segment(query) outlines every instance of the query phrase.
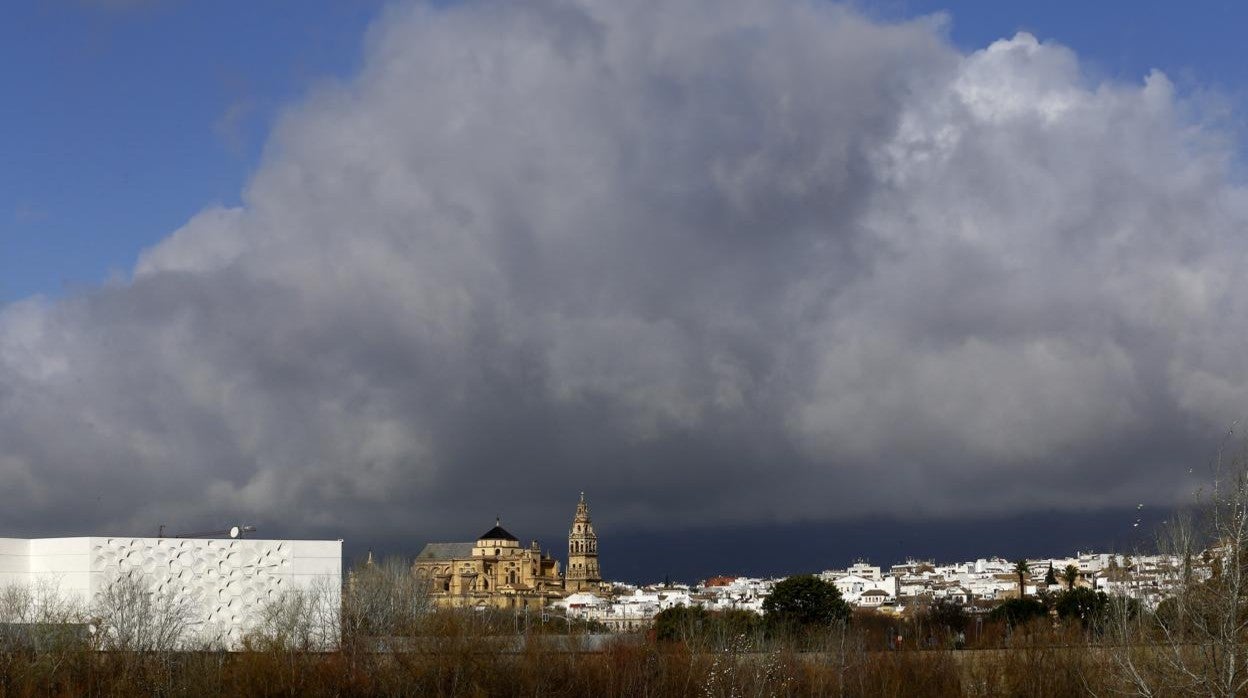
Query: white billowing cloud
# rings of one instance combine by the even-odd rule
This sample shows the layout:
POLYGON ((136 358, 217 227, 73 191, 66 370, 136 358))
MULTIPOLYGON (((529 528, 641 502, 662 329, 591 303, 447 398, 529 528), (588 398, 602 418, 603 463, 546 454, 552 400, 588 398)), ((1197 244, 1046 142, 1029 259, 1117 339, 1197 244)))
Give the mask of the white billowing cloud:
POLYGON ((246 252, 248 243, 243 226, 246 222, 246 212, 240 208, 211 207, 202 211, 158 246, 142 253, 134 271, 134 278, 139 279, 164 272, 186 272, 196 274, 205 274, 218 271, 234 262, 246 252))
POLYGON ((31 299, 0 309, 0 471, 12 488, 5 526, 93 529, 243 516, 321 531, 409 531, 453 535, 503 508, 515 519, 546 517, 583 489, 620 525, 845 516, 902 510, 918 515, 1173 501, 1187 467, 1248 401, 1242 268, 1248 196, 1228 175, 1230 148, 1184 109, 1163 74, 1134 85, 1090 82, 1072 51, 1023 33, 966 56, 951 48, 933 21, 878 25, 842 7, 802 0, 534 1, 395 7, 375 27, 362 72, 349 82, 325 86, 283 116, 237 209, 208 208, 141 257, 131 279, 60 301, 31 299))

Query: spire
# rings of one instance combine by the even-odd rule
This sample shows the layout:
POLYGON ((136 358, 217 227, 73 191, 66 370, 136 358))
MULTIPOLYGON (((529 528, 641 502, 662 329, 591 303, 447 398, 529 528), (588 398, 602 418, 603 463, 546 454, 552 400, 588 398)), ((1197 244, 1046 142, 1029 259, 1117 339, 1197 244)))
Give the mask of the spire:
POLYGON ((373 566, 374 564, 373 553, 373 549, 370 547, 368 550, 367 559, 365 563, 366 566, 373 566))
POLYGON ((588 506, 585 501, 584 492, 581 491, 580 500, 577 506, 574 522, 587 523, 590 521, 588 506))

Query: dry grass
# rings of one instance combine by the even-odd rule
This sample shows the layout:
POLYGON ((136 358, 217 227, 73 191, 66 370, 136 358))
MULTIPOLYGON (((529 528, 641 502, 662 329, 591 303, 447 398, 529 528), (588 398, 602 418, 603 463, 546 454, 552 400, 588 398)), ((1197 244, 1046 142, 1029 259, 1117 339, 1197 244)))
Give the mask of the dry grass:
MULTIPOLYGON (((244 695, 253 696, 702 696, 713 698, 764 696, 1060 696, 1111 692, 1108 654, 1091 651, 1084 636, 1042 622, 1010 634, 1010 647, 889 651, 874 647, 879 640, 871 622, 859 623, 846 632, 829 632, 816 651, 797 652, 782 644, 741 637, 695 650, 682 643, 658 643, 638 636, 622 637, 588 652, 556 634, 500 637, 492 626, 462 616, 437 614, 426 627, 437 633, 400 651, 377 651, 370 642, 348 642, 334 653, 287 650, 276 644, 246 652, 101 652, 71 641, 37 651, 11 651, 0 655, 0 696, 244 695)), ((1002 638, 999 628, 981 635, 1002 638)))

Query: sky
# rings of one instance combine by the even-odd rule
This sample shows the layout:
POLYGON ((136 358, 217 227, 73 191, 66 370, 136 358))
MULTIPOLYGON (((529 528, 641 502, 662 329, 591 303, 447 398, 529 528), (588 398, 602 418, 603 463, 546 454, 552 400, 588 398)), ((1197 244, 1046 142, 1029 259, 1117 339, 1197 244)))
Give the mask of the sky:
POLYGON ((14 536, 206 529, 247 519, 271 534, 346 538, 349 550, 414 551, 425 541, 469 539, 500 515, 513 532, 557 548, 581 490, 587 492, 607 555, 616 536, 618 568, 633 576, 825 568, 858 556, 1063 554, 1071 545, 1130 545, 1210 479, 1209 461, 1248 403, 1243 281, 1245 74, 1233 51, 1248 10, 1238 3, 1069 3, 749 1, 302 2, 294 14, 278 3, 71 0, 14 4, 0 29, 0 263, 0 478, 7 490, 0 526, 14 536))

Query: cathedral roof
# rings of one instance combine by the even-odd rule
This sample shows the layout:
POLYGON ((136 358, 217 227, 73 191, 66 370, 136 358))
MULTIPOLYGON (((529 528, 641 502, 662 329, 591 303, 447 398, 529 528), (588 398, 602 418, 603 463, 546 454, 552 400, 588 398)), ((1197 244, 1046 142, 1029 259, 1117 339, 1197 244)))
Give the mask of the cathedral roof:
POLYGON ((452 542, 450 543, 428 543, 417 556, 417 560, 438 559, 461 559, 472 558, 473 542, 452 542))
POLYGON ((479 536, 478 540, 500 540, 519 541, 516 537, 501 527, 501 525, 496 525, 496 526, 480 536, 479 536))

